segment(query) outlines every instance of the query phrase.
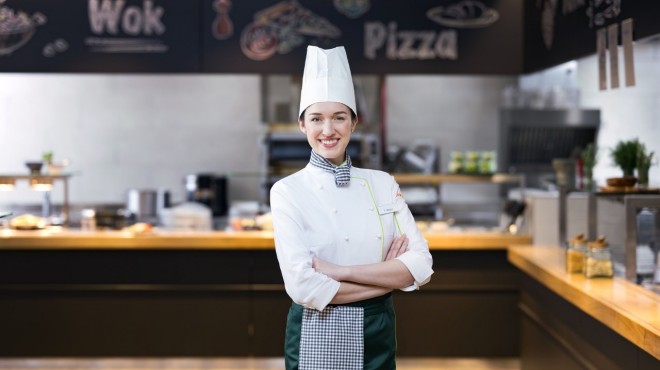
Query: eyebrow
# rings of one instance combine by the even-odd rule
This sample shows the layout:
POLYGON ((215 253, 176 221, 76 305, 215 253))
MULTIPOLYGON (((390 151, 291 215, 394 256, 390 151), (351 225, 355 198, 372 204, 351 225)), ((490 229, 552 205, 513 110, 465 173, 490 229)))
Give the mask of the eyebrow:
MULTIPOLYGON (((334 113, 333 114, 333 115, 344 114, 349 114, 348 112, 344 111, 338 111, 334 113)), ((323 115, 322 113, 312 112, 310 112, 309 115, 323 115)))

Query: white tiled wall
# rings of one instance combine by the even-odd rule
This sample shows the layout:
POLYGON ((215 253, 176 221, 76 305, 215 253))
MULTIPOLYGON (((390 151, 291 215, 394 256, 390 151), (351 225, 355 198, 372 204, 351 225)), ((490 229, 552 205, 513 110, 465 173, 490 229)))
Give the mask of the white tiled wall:
MULTIPOLYGON (((259 170, 258 141, 262 128, 260 111, 259 78, 253 75, 174 75, 0 74, 0 173, 26 173, 25 160, 40 159, 42 151, 53 150, 56 162, 68 157, 73 162, 68 170, 75 173, 71 181, 71 202, 76 203, 122 203, 127 188, 165 188, 170 190, 174 201, 183 200, 183 177, 187 174, 202 172, 255 172, 259 170)), ((230 191, 233 198, 252 199, 257 195, 257 182, 244 177, 230 179, 230 191)), ((32 203, 40 201, 40 195, 26 190, 27 186, 19 186, 19 191, 0 193, 0 203, 32 203)), ((58 186, 53 192, 53 200, 59 203, 62 194, 58 186)))

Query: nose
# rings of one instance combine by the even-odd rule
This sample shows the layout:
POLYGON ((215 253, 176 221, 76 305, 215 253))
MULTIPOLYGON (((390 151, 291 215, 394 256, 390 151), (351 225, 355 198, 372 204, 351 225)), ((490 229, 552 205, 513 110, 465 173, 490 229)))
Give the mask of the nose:
POLYGON ((331 136, 334 132, 334 128, 333 128, 331 120, 324 120, 322 130, 322 134, 325 136, 331 136))

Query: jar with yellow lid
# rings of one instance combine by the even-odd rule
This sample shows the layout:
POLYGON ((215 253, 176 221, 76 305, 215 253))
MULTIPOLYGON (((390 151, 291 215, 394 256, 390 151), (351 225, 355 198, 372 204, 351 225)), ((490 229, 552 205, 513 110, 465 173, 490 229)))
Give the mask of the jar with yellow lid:
POLYGON ((613 277, 613 264, 610 250, 604 236, 601 236, 595 241, 587 243, 588 251, 586 256, 585 271, 585 276, 588 278, 603 277, 613 277))
POLYGON ((577 235, 572 239, 568 240, 568 246, 566 250, 566 271, 569 273, 584 273, 584 268, 585 260, 587 249, 587 241, 584 234, 582 233, 577 235))

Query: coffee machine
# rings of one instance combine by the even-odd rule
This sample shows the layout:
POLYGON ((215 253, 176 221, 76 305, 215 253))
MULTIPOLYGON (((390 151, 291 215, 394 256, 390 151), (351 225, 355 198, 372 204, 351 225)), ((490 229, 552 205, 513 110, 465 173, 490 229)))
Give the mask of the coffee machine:
POLYGON ((228 181, 226 176, 208 173, 195 174, 187 175, 184 180, 186 193, 186 200, 192 202, 196 202, 204 204, 211 209, 214 217, 223 217, 227 215, 228 211, 228 181))

